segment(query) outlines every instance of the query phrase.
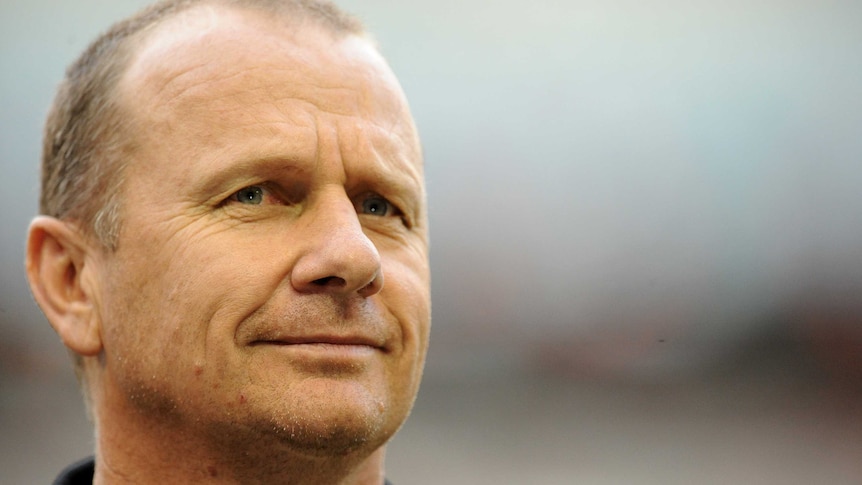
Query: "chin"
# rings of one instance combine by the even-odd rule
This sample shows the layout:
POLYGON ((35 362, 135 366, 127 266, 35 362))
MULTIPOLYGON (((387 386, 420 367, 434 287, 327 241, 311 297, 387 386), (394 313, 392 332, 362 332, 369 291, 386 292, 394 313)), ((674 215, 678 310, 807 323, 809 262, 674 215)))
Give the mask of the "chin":
POLYGON ((365 451, 369 453, 384 444, 398 428, 403 420, 390 415, 391 408, 385 402, 355 383, 307 383, 299 389, 294 389, 283 399, 261 407, 249 402, 253 423, 251 427, 258 433, 269 437, 269 441, 309 456, 342 456, 365 451))
POLYGON ((271 423, 273 436, 279 444, 293 452, 314 457, 341 457, 356 454, 368 454, 386 441, 385 439, 380 439, 380 433, 375 430, 364 429, 354 426, 344 426, 328 424, 321 426, 314 423, 307 426, 300 424, 293 423, 286 425, 282 423, 271 423))

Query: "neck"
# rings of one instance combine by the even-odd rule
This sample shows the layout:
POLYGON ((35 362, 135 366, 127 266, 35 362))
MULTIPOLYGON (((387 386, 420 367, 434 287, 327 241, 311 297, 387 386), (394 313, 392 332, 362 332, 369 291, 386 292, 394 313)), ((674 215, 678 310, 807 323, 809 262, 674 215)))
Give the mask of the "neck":
POLYGON ((93 483, 99 485, 123 483, 196 483, 219 484, 252 483, 375 485, 383 484, 384 447, 337 456, 311 455, 300 450, 294 450, 273 438, 261 437, 251 440, 247 437, 234 438, 229 433, 215 438, 216 433, 205 433, 195 426, 178 419, 168 420, 161 416, 148 415, 136 409, 123 398, 103 390, 94 403, 96 431, 96 469, 93 483))

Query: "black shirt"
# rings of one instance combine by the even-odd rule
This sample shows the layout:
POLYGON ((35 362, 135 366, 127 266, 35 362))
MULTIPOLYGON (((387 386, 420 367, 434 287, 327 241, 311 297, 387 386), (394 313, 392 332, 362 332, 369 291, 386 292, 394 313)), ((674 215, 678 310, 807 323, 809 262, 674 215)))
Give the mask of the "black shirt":
POLYGON ((93 456, 70 465, 63 470, 53 483, 53 485, 77 485, 82 484, 87 485, 91 485, 93 481, 95 464, 93 456))

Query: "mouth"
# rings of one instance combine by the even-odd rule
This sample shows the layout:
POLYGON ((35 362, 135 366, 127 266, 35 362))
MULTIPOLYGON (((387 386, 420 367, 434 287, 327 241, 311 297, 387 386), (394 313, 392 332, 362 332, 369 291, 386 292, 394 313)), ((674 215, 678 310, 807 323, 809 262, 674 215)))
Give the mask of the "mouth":
POLYGON ((273 338, 264 338, 252 342, 251 346, 260 345, 271 345, 294 346, 310 345, 333 346, 355 346, 377 348, 382 348, 382 344, 369 337, 361 336, 345 336, 322 335, 318 336, 281 336, 273 338))
POLYGON ((259 339, 251 343, 250 347, 257 347, 272 348, 279 351, 316 358, 333 359, 337 360, 365 358, 385 351, 383 344, 367 337, 361 336, 340 336, 324 335, 322 336, 285 337, 259 339))

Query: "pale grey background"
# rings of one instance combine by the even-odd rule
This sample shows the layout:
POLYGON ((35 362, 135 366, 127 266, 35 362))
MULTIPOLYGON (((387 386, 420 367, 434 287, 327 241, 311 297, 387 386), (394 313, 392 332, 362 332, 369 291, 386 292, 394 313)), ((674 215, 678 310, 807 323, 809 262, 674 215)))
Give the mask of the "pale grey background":
MULTIPOLYGON (((434 323, 426 381, 412 419, 391 446, 388 475, 399 485, 445 483, 862 483, 862 302, 862 135, 862 2, 834 0, 732 1, 684 0, 384 1, 341 0, 337 3, 366 20, 408 93, 425 145, 432 228, 434 323)), ((0 483, 46 483, 66 463, 89 452, 92 442, 65 352, 29 297, 22 266, 26 226, 36 209, 41 124, 63 69, 99 31, 146 2, 129 0, 1 0, 0 7, 0 192, 5 200, 0 223, 0 483)))

